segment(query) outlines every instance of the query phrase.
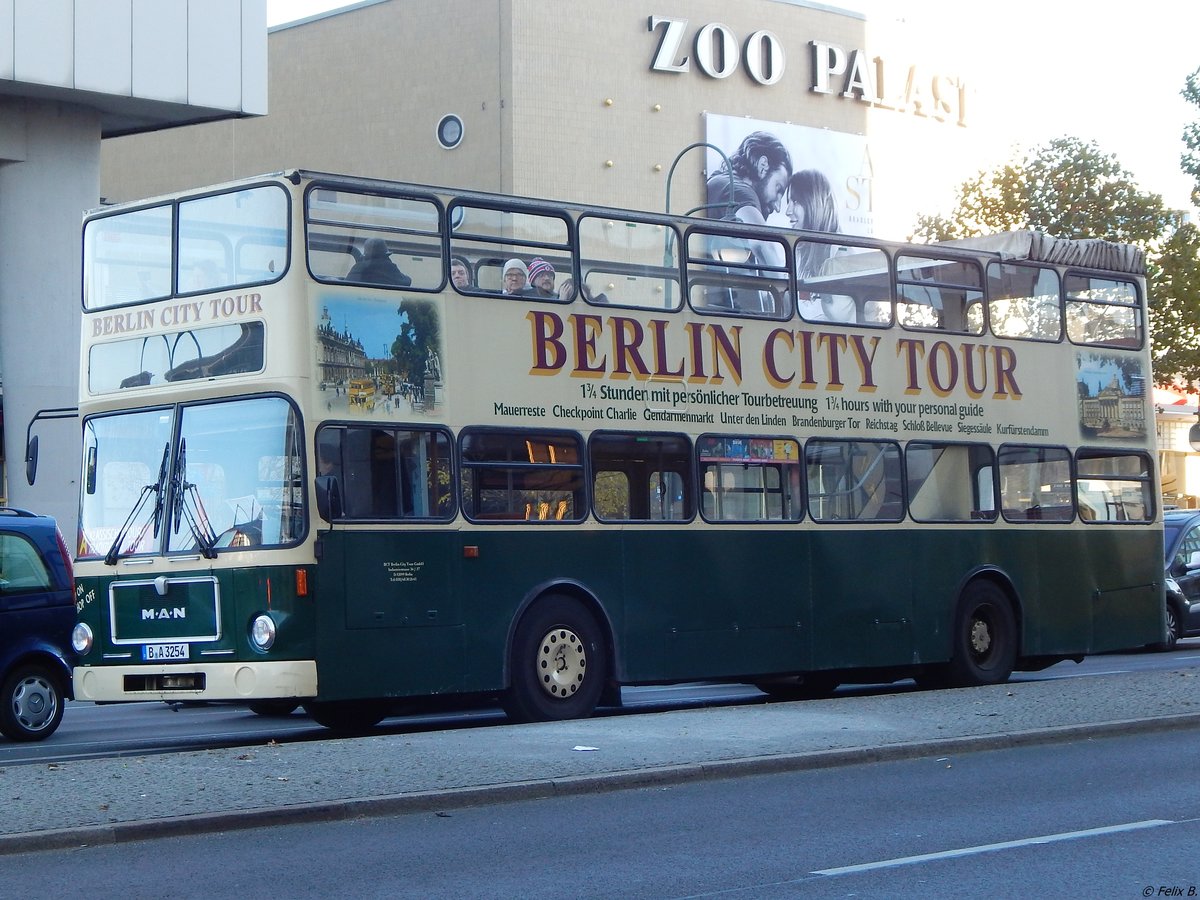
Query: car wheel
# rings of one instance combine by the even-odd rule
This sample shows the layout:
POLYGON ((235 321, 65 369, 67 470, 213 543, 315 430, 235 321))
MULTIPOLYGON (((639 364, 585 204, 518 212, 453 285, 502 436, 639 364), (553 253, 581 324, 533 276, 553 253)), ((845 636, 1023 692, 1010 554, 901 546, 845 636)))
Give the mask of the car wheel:
POLYGON ((524 614, 518 625, 512 645, 510 662, 511 684, 502 699, 502 705, 511 719, 522 722, 566 720, 590 716, 599 702, 607 671, 606 648, 601 628, 596 619, 580 602, 566 596, 551 596, 537 603, 524 614))
POLYGON ((59 727, 64 711, 64 695, 58 680, 41 665, 22 665, 13 670, 0 686, 0 732, 13 741, 37 741, 47 738, 59 727))
POLYGON ((1003 683, 1011 675, 1016 658, 1017 636, 1015 617, 1008 596, 1000 587, 990 581, 978 580, 968 585, 961 596, 956 613, 951 658, 947 667, 948 682, 953 686, 960 687, 1003 683))
POLYGON ((1169 601, 1165 605, 1165 617, 1164 640, 1157 644, 1153 645, 1153 649, 1163 652, 1174 650, 1181 635, 1180 621, 1176 611, 1169 601))

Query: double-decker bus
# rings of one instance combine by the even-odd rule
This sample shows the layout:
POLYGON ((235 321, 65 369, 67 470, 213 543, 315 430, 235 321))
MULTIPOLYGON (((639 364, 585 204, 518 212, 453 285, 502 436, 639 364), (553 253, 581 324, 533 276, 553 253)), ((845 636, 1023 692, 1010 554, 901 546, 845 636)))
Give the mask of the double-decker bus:
POLYGON ((495 695, 515 720, 570 719, 619 702, 621 685, 707 680, 751 683, 776 696, 817 696, 843 683, 915 678, 923 684, 978 685, 1090 653, 1154 643, 1164 637, 1162 535, 1154 461, 1143 257, 1131 247, 1023 232, 951 244, 915 245, 297 171, 99 210, 85 218, 81 411, 83 455, 78 546, 75 697, 104 702, 152 699, 302 704, 319 723, 342 728, 370 727, 406 698, 447 694, 495 695))

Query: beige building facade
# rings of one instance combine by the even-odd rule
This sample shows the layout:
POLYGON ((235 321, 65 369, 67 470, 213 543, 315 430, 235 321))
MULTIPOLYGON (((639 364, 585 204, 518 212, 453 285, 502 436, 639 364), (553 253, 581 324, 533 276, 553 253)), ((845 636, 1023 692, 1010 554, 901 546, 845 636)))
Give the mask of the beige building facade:
MULTIPOLYGON (((951 196, 959 174, 973 171, 971 116, 975 102, 968 73, 957 71, 946 47, 923 48, 850 12, 800 0, 606 0, 602 5, 586 0, 368 0, 329 14, 275 28, 268 34, 270 115, 260 120, 227 121, 107 140, 101 160, 105 198, 116 202, 293 167, 645 210, 663 210, 673 163, 684 148, 711 137, 714 119, 746 120, 765 130, 797 129, 790 146, 796 169, 805 168, 809 146, 825 135, 857 140, 844 166, 854 184, 836 184, 870 220, 869 232, 900 239, 933 197, 951 196), (449 150, 438 141, 439 122, 461 122, 461 142, 449 150)), ((704 203, 704 172, 718 159, 693 150, 681 159, 671 185, 672 212, 704 203)))

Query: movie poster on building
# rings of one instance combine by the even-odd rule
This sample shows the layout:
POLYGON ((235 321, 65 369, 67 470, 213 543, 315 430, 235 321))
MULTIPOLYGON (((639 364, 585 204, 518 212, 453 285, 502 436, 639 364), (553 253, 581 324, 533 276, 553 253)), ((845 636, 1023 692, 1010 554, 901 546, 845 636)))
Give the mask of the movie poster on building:
POLYGON ((711 148, 706 150, 708 216, 726 218, 731 192, 735 207, 756 208, 766 224, 853 235, 874 235, 872 200, 873 174, 867 139, 863 136, 798 125, 708 113, 705 118, 705 141, 723 150, 733 167, 732 185, 723 158, 711 148), (766 168, 759 163, 765 149, 770 163, 766 168), (777 160, 787 160, 787 166, 781 172, 777 160))

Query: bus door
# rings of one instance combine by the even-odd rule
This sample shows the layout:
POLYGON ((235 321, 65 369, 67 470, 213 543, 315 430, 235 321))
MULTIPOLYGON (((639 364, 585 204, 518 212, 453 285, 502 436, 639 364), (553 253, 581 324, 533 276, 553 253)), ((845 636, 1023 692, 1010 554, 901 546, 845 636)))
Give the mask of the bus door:
POLYGON ((343 663, 350 657, 358 661, 358 666, 335 665, 319 673, 322 697, 329 698, 330 679, 346 679, 336 693, 361 691, 363 679, 369 677, 377 689, 392 695, 461 690, 463 674, 461 666, 450 661, 462 659, 464 632, 460 599, 453 589, 456 535, 447 524, 452 513, 449 438, 439 431, 376 426, 324 429, 318 441, 318 490, 326 491, 325 513, 330 517, 319 539, 319 578, 322 630, 321 647, 343 663))

